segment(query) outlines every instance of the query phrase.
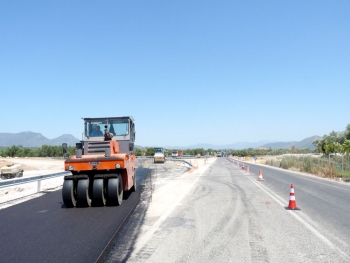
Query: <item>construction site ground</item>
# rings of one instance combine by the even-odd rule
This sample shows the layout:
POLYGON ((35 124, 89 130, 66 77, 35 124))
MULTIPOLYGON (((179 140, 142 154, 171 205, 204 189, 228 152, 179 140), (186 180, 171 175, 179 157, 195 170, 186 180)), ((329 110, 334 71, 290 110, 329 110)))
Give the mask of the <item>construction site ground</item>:
MULTIPOLYGON (((41 181, 41 189, 43 193, 36 194, 37 190, 37 182, 28 183, 10 187, 0 188, 0 209, 34 198, 45 193, 45 191, 52 191, 57 190, 62 187, 63 181, 63 176, 41 181)), ((52 173, 64 171, 64 159, 46 158, 0 158, 0 167, 15 164, 21 164, 24 171, 23 173, 23 177, 27 177, 52 173)))

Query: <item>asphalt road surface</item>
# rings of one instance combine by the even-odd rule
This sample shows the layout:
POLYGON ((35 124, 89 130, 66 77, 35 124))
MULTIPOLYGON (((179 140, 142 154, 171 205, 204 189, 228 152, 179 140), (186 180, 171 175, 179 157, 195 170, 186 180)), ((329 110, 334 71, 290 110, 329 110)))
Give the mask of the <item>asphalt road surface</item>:
MULTIPOLYGON (((61 190, 49 193, 37 198, 0 210, 0 218, 1 222, 0 235, 0 245, 1 251, 0 262, 94 262, 100 257, 102 252, 108 245, 117 231, 123 226, 124 221, 138 203, 140 198, 140 186, 137 192, 125 195, 122 206, 78 208, 67 209, 63 204, 61 190)), ((140 183, 147 177, 150 169, 139 167, 137 170, 137 182, 140 183)))
MULTIPOLYGON (((108 262, 350 262, 350 236, 349 232, 350 212, 347 203, 350 199, 348 185, 276 169, 251 165, 249 174, 239 166, 224 158, 218 158, 212 165, 207 164, 191 173, 179 175, 174 173, 164 177, 160 176, 154 181, 155 188, 151 199, 141 197, 142 201, 132 215, 129 221, 118 234, 114 242, 113 248, 104 261, 108 262), (296 211, 285 210, 289 202, 290 183, 295 185, 296 204, 302 210, 296 211), (264 181, 257 181, 259 168, 263 170, 264 181)), ((159 165, 158 169, 166 169, 166 165, 159 165)))
MULTIPOLYGON (((63 203, 61 190, 55 191, 19 204, 0 210, 0 247, 1 253, 0 262, 69 262, 101 262, 110 249, 113 239, 127 221, 128 217, 139 203, 141 195, 149 200, 151 196, 151 190, 156 187, 154 182, 161 176, 161 171, 158 172, 151 159, 136 159, 138 192, 124 195, 122 206, 77 208, 66 209, 63 203), (153 184, 151 178, 155 178, 153 184)), ((162 171, 168 174, 174 173, 182 174, 189 169, 174 165, 164 165, 162 171)))

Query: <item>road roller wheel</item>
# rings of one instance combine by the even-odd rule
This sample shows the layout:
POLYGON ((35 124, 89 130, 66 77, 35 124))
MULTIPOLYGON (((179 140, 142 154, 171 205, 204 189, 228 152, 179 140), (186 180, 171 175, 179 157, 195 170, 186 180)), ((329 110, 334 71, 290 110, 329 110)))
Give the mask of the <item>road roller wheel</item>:
POLYGON ((95 206, 104 206, 106 203, 105 191, 104 180, 103 178, 97 178, 99 179, 94 179, 93 184, 93 192, 92 205, 95 206))
POLYGON ((108 183, 108 196, 107 201, 108 205, 117 205, 117 206, 121 205, 123 198, 123 184, 122 177, 119 173, 117 177, 118 178, 109 178, 108 183))
POLYGON ((91 200, 89 194, 89 179, 80 179, 78 180, 77 189, 77 205, 80 206, 84 207, 85 206, 91 206, 91 200))
POLYGON ((62 195, 63 201, 64 203, 67 208, 75 207, 76 205, 76 199, 74 195, 74 184, 73 180, 64 180, 63 186, 62 189, 62 195))

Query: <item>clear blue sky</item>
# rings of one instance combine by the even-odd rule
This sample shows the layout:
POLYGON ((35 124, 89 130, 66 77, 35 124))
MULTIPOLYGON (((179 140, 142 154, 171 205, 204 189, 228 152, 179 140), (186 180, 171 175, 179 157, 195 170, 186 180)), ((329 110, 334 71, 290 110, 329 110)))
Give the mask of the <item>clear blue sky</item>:
POLYGON ((199 143, 224 144, 239 142, 254 142, 262 140, 281 141, 301 140, 310 136, 327 134, 333 130, 343 131, 350 120, 350 1, 303 1, 299 0, 213 1, 202 0, 150 1, 31 1, 1 0, 0 5, 0 75, 1 122, 0 132, 18 133, 24 131, 40 132, 50 140, 66 133, 81 139, 83 128, 81 117, 133 116, 136 123, 137 137, 136 144, 143 146, 186 146, 199 143))

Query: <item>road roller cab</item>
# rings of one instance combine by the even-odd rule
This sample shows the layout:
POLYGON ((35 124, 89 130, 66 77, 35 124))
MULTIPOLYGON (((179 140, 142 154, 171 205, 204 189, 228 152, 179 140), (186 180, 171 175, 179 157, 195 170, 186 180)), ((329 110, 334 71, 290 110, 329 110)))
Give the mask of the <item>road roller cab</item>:
MULTIPOLYGON (((135 125, 132 117, 105 117, 103 118, 83 118, 84 122, 84 139, 80 142, 76 144, 76 154, 65 159, 64 165, 65 170, 71 172, 71 175, 65 176, 62 191, 62 196, 65 207, 84 206, 121 205, 123 198, 124 191, 136 192, 135 155, 133 154, 135 137, 135 125)), ((67 144, 62 144, 63 154, 67 153, 67 144)))

